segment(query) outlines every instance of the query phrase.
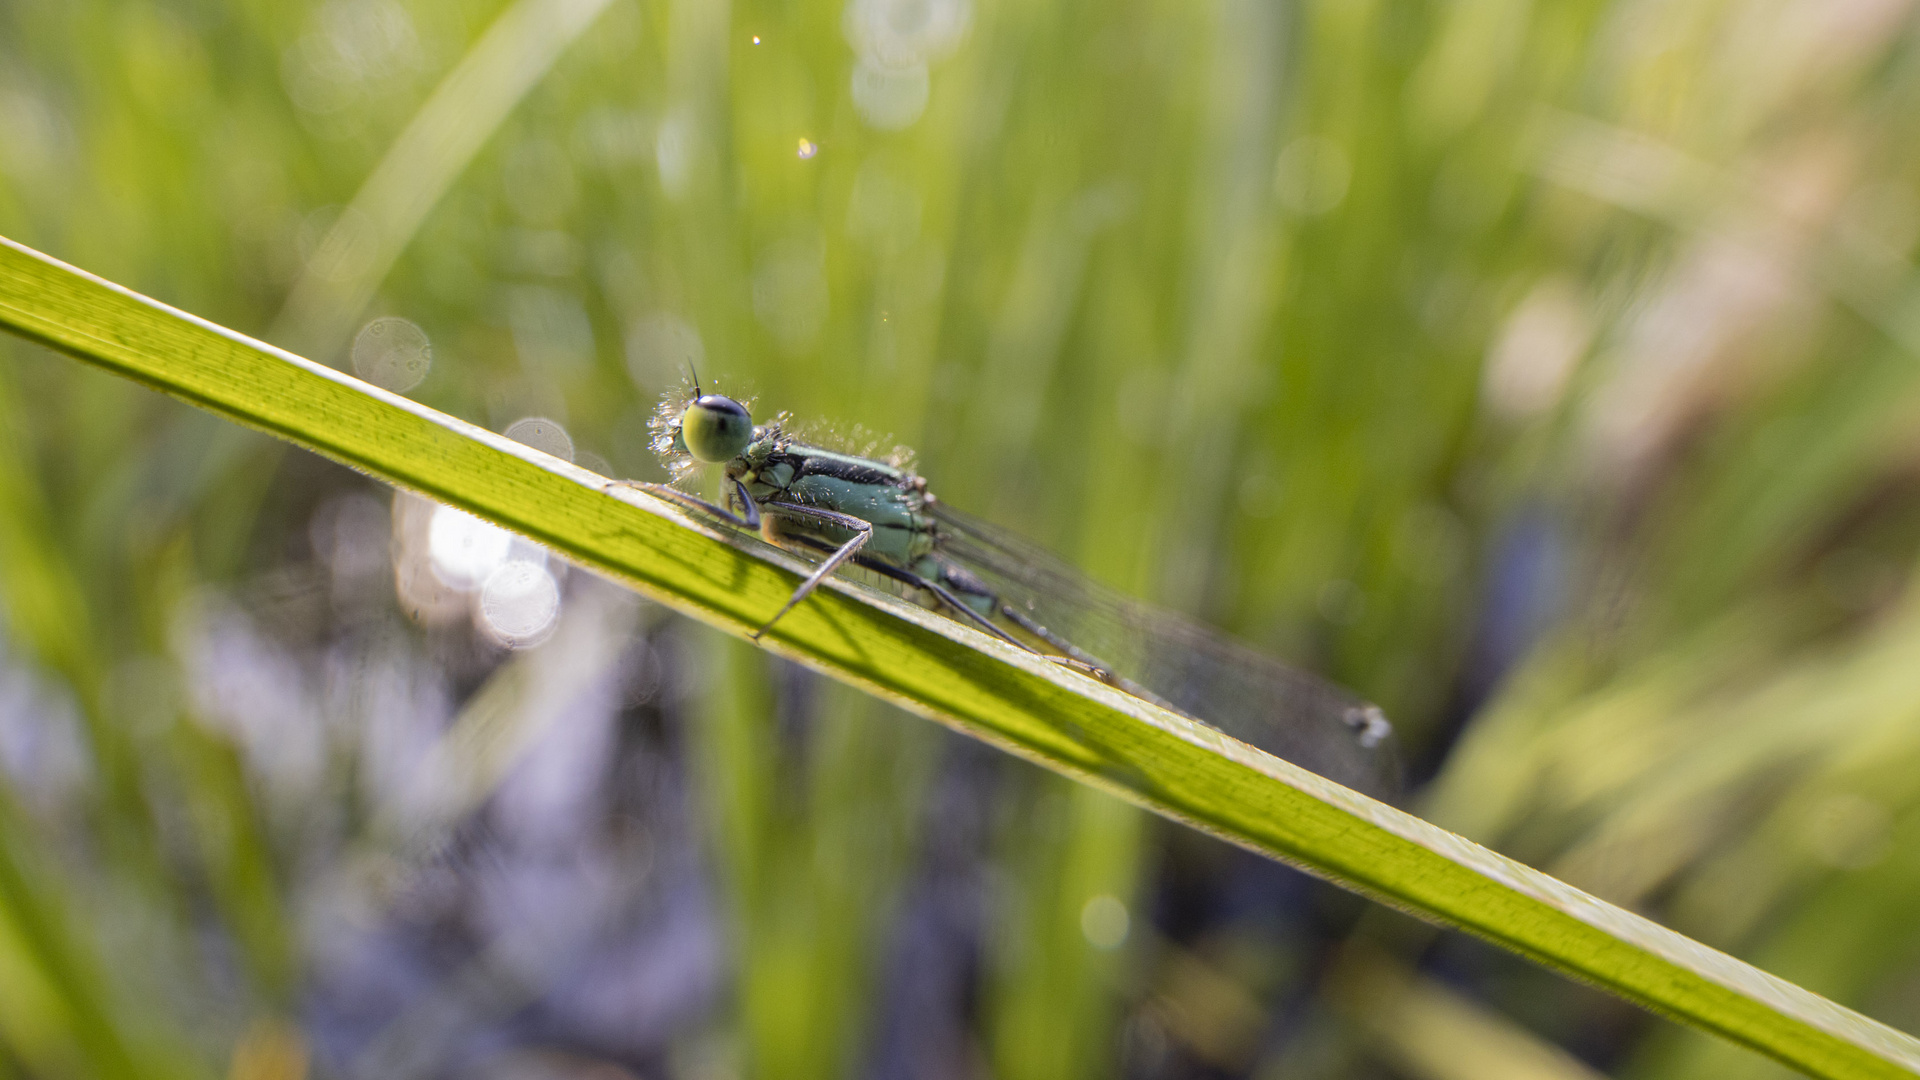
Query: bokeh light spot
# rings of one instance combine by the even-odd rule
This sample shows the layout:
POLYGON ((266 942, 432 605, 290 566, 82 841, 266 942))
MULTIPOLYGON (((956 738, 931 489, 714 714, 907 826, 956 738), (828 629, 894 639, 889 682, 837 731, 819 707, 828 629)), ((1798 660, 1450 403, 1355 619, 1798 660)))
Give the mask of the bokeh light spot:
POLYGON ((351 351, 352 368, 361 379, 394 393, 403 393, 419 385, 430 371, 432 352, 429 336, 417 325, 403 318, 389 316, 371 320, 356 335, 351 351))
POLYGON ((857 112, 868 125, 883 131, 901 130, 912 125, 924 112, 929 101, 931 84, 929 70, 924 62, 897 68, 872 62, 864 57, 856 64, 851 77, 851 94, 857 112))
POLYGON ((404 7, 392 0, 332 0, 315 8, 304 33, 281 57, 282 84, 292 102, 305 113, 324 116, 344 112, 421 65, 423 53, 411 18, 404 7))
POLYGON ((543 417, 529 417, 510 424, 503 433, 509 438, 570 462, 574 460, 574 447, 571 437, 559 423, 543 417))
POLYGON ((1351 161, 1340 145, 1324 137, 1304 136, 1295 140, 1282 150, 1276 162, 1274 185, 1275 196, 1285 208, 1301 216, 1315 216, 1332 211, 1343 203, 1348 193, 1352 177, 1351 161))
POLYGON ((516 560, 504 563, 487 578, 480 597, 477 614, 484 629, 502 643, 513 648, 526 648, 545 640, 557 623, 560 601, 558 586, 549 570, 538 563, 516 560))
POLYGON ((1483 374, 1482 395, 1496 414, 1513 420, 1545 415, 1559 405, 1569 380, 1590 345, 1595 330, 1577 286, 1568 279, 1556 276, 1535 287, 1508 319, 1491 347, 1483 374))
POLYGON ((971 6, 968 0, 851 0, 843 14, 843 31, 849 43, 862 58, 876 64, 898 69, 939 60, 951 54, 965 37, 971 21, 971 6))
POLYGON ((445 585, 458 590, 471 590, 479 587, 505 562, 512 545, 512 534, 461 510, 446 506, 436 508, 430 523, 428 545, 433 572, 445 585))
POLYGON ((681 198, 689 189, 699 148, 699 133, 691 114, 683 108, 673 111, 660 122, 655 133, 655 159, 662 187, 671 198, 681 198))
POLYGON ((1124 902, 1109 894, 1099 894, 1089 899, 1083 907, 1080 920, 1082 932, 1089 944, 1101 950, 1114 950, 1126 941, 1130 931, 1130 914, 1124 902))

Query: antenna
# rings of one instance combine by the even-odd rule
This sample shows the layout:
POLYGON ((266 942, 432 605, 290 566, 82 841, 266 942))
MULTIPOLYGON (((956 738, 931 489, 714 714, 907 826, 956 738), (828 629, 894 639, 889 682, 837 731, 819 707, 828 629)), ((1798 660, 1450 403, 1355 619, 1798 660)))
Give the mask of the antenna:
POLYGON ((696 399, 705 395, 700 386, 698 375, 694 364, 692 360, 688 358, 687 365, 693 383, 696 399))

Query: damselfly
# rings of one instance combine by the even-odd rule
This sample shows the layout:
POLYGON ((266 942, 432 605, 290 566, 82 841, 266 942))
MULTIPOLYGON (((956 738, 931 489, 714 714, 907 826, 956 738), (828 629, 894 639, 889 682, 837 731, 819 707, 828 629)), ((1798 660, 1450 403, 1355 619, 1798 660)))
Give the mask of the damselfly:
POLYGON ((1286 665, 1195 621, 1148 605, 1093 582, 1053 554, 946 506, 906 464, 811 445, 787 431, 784 417, 756 427, 746 406, 729 397, 701 392, 696 384, 693 397, 670 396, 657 414, 654 447, 678 478, 705 464, 722 467, 722 502, 718 505, 670 485, 632 483, 784 546, 825 557, 754 636, 763 634, 843 566, 863 569, 976 629, 1112 684, 1338 781, 1378 792, 1393 787, 1389 723, 1379 709, 1316 677, 1286 665))

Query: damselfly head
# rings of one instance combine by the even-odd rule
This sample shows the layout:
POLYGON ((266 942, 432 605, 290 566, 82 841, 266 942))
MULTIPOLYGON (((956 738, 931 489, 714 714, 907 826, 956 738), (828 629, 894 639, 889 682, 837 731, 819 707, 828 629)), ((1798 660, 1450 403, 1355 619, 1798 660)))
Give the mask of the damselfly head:
POLYGON ((745 451, 753 437, 753 423, 748 409, 736 400, 718 394, 704 394, 687 406, 681 417, 680 432, 681 440, 689 454, 698 461, 714 464, 730 461, 745 451))

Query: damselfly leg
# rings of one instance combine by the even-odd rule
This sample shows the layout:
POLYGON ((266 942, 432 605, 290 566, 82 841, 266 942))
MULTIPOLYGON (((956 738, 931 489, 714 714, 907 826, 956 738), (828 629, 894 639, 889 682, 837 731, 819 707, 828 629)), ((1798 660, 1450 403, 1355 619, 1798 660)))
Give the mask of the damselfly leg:
POLYGON ((800 519, 852 531, 854 535, 831 554, 794 592, 783 607, 751 636, 756 642, 776 623, 812 592, 823 580, 856 554, 872 536, 873 526, 870 522, 854 516, 793 503, 770 501, 765 506, 766 513, 775 518, 800 519))
POLYGON ((715 517, 737 527, 762 532, 770 542, 781 539, 774 530, 763 528, 770 518, 798 519, 832 526, 854 532, 853 538, 837 548, 808 543, 829 552, 829 557, 799 585, 782 608, 750 636, 757 641, 776 623, 816 589, 824 579, 854 556, 872 535, 872 523, 853 516, 788 502, 768 502, 764 512, 737 480, 732 481, 739 502, 745 512, 743 516, 670 485, 631 480, 616 480, 614 485, 646 491, 715 517))
POLYGON ((1035 655, 1109 683, 1115 682, 1108 668, 1009 605, 966 572, 956 567, 946 567, 940 581, 858 554, 872 534, 872 524, 857 517, 795 503, 768 501, 763 511, 738 481, 732 481, 745 516, 672 486, 647 481, 617 480, 614 485, 646 491, 712 516, 735 527, 762 532, 770 542, 796 543, 827 555, 826 560, 798 586, 779 611, 751 635, 757 641, 837 569, 850 562, 932 596, 943 607, 992 636, 1035 655), (850 540, 836 547, 800 533, 784 537, 767 525, 783 517, 833 526, 854 533, 850 540), (957 594, 964 594, 985 601, 999 615, 1059 653, 1047 653, 1015 637, 957 594))
MULTIPOLYGON (((1048 654, 1013 636, 960 597, 953 588, 941 582, 857 553, 850 560, 853 564, 931 596, 942 606, 986 633, 1022 650, 1110 682, 1102 668, 1075 657, 1048 654)), ((1037 638, 1065 651, 1072 650, 1052 635, 1011 611, 1003 602, 976 584, 971 588, 956 581, 960 590, 988 599, 1001 614, 1012 616, 1012 621, 1035 634, 1037 638)), ((832 553, 838 549, 808 537, 794 536, 793 541, 824 553, 832 553)))
POLYGON ((1037 655, 1044 655, 1005 631, 938 582, 914 573, 863 557, 855 557, 855 564, 933 596, 939 603, 972 623, 985 632, 1007 643, 1037 655))
POLYGON ((737 480, 733 482, 739 500, 745 511, 745 516, 738 515, 723 507, 669 485, 645 481, 621 479, 612 481, 609 486, 633 488, 674 501, 686 507, 709 514, 737 527, 758 531, 762 528, 762 518, 758 507, 737 480))

